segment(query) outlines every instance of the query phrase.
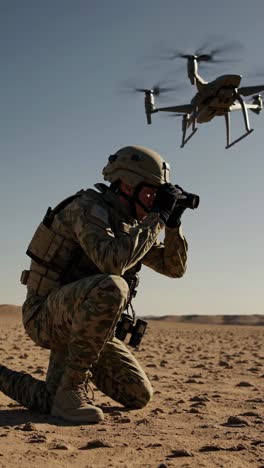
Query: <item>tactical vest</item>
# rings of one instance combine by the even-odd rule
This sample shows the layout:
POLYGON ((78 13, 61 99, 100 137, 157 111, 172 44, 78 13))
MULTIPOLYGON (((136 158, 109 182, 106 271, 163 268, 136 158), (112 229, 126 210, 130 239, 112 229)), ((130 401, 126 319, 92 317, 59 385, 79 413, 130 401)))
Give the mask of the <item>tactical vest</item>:
MULTIPOLYGON (((51 291, 80 278, 71 278, 71 269, 78 264, 79 260, 84 253, 81 247, 75 242, 59 234, 52 229, 52 224, 55 216, 70 203, 84 194, 86 190, 80 190, 79 192, 65 199, 61 202, 53 209, 49 207, 42 221, 37 228, 27 249, 26 254, 32 259, 30 270, 24 270, 21 275, 20 281, 34 292, 38 296, 46 297, 51 291)), ((139 281, 138 273, 141 268, 141 262, 138 262, 135 266, 125 272, 123 277, 128 284, 130 290, 129 305, 136 294, 139 281)), ((83 272, 83 276, 88 276, 102 273, 92 261, 88 271, 83 272)), ((101 185, 104 192, 109 188, 101 185)))
POLYGON ((32 260, 30 270, 23 270, 20 280, 22 284, 26 285, 34 291, 38 296, 47 296, 53 290, 66 282, 64 277, 72 263, 76 261, 82 252, 81 247, 73 241, 65 238, 51 229, 55 215, 63 209, 70 203, 77 198, 83 195, 85 191, 81 190, 75 194, 65 199, 53 209, 49 207, 42 221, 37 228, 27 249, 26 253, 32 260))

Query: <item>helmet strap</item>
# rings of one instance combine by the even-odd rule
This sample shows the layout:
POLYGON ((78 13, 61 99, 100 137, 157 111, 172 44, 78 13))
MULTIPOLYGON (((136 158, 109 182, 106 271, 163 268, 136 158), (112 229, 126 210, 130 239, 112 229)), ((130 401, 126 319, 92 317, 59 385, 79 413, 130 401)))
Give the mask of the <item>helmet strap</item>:
POLYGON ((146 213, 149 213, 150 211, 141 201, 139 198, 139 194, 142 188, 143 187, 158 188, 155 185, 143 182, 139 183, 135 188, 133 194, 130 196, 125 193, 120 189, 121 181, 116 181, 116 182, 110 184, 110 190, 117 195, 119 195, 129 202, 132 217, 137 218, 136 203, 142 207, 146 213))
POLYGON ((142 207, 146 213, 149 213, 151 210, 146 207, 141 201, 139 198, 139 194, 142 188, 144 187, 148 187, 156 189, 158 187, 152 184, 144 182, 139 183, 135 188, 132 196, 131 199, 133 202, 133 206, 135 206, 135 202, 136 203, 142 207))
POLYGON ((121 183, 120 179, 119 181, 118 181, 111 183, 110 188, 111 191, 117 195, 118 195, 124 198, 129 204, 132 217, 136 218, 137 216, 135 203, 134 198, 134 192, 132 196, 130 196, 123 192, 120 187, 121 183))

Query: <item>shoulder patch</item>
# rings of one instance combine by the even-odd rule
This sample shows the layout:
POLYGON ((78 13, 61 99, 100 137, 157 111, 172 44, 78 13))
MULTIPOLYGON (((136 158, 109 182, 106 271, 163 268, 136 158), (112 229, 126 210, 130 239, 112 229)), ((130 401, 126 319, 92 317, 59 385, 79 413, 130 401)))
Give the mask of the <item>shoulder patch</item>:
POLYGON ((108 224, 108 214, 107 210, 103 207, 97 204, 94 204, 91 210, 91 216, 92 216, 98 219, 106 224, 108 224))

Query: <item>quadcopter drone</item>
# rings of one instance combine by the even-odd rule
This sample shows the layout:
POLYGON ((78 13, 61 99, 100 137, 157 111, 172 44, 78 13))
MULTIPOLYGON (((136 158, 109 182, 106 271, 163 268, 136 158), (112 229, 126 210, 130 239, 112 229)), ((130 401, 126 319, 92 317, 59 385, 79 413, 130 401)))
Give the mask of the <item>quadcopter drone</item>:
POLYGON ((260 113, 263 107, 262 93, 260 92, 264 91, 264 85, 255 86, 239 87, 242 77, 241 75, 229 74, 220 76, 210 82, 206 82, 198 73, 198 64, 202 62, 216 62, 221 60, 215 60, 215 55, 221 51, 221 49, 216 49, 207 54, 199 50, 193 54, 187 54, 180 52, 174 52, 170 59, 181 57, 187 60, 187 73, 191 84, 196 86, 197 92, 191 100, 190 104, 176 105, 165 107, 156 107, 155 98, 159 96, 162 92, 170 91, 174 88, 163 88, 158 85, 150 89, 140 88, 135 88, 136 91, 145 93, 145 111, 148 125, 152 123, 152 114, 159 112, 166 112, 173 113, 173 115, 182 117, 182 136, 181 147, 184 147, 197 130, 197 125, 211 121, 215 116, 224 116, 226 127, 226 149, 230 147, 247 136, 254 130, 250 128, 248 110, 249 109, 256 114, 260 113), (245 133, 235 140, 230 143, 230 112, 238 110, 242 111, 245 128, 245 133), (243 97, 251 96, 251 102, 245 102, 243 97))

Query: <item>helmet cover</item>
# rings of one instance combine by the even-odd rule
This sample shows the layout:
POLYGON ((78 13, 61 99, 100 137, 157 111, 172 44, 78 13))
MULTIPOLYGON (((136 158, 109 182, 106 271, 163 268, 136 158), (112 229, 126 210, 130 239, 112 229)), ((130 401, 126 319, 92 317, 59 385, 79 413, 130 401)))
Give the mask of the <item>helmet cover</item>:
POLYGON ((147 183, 156 186, 169 182, 169 174, 170 168, 168 163, 156 152, 148 148, 140 146, 128 146, 120 149, 114 154, 109 156, 108 162, 103 171, 104 180, 113 183, 121 179, 133 187, 135 187, 141 183, 147 183))

